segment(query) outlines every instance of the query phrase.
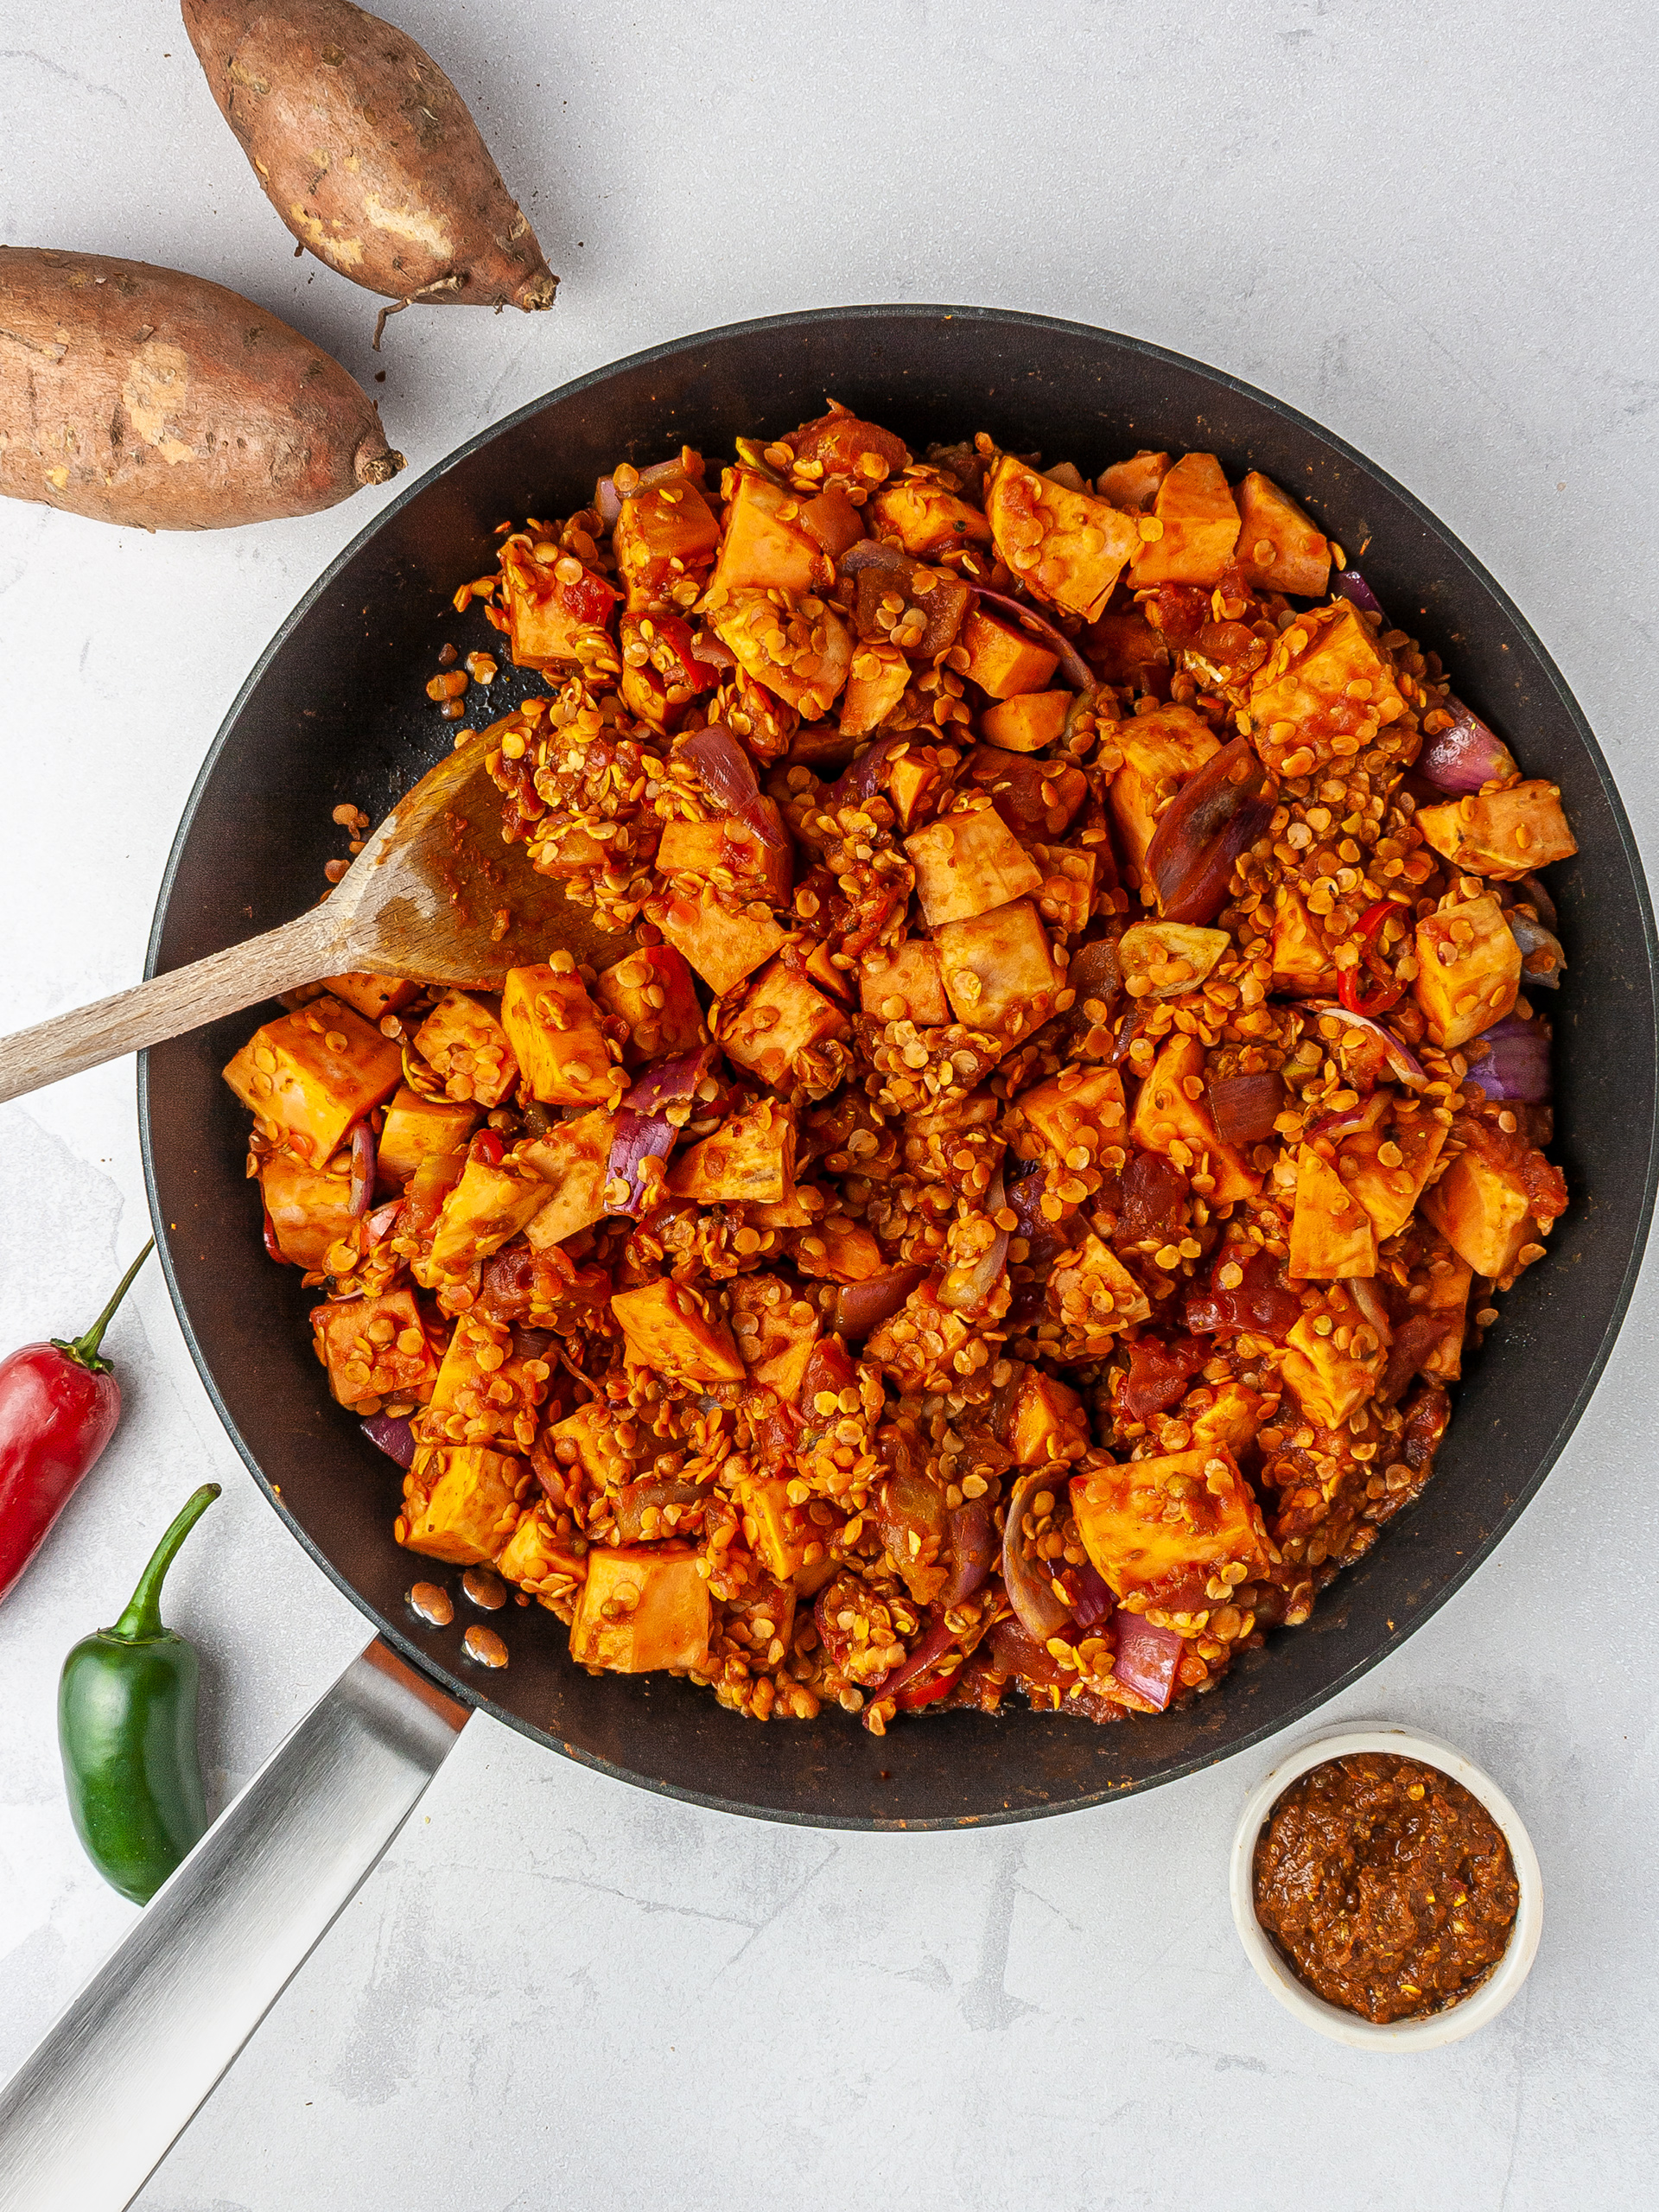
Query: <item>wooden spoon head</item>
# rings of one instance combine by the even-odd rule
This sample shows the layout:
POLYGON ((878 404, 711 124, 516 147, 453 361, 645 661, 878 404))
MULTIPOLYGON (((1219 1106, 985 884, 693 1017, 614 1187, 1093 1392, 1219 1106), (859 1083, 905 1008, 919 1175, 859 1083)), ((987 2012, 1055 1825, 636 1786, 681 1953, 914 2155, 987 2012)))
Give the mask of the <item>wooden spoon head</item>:
POLYGON ((599 928, 590 909, 569 900, 562 883, 533 870, 522 847, 502 839, 502 798, 484 766, 495 741, 486 730, 472 736, 422 779, 374 831, 327 904, 341 932, 342 967, 483 989, 499 989, 508 969, 545 961, 554 950, 566 950, 580 963, 607 967, 635 948, 632 936, 599 928))

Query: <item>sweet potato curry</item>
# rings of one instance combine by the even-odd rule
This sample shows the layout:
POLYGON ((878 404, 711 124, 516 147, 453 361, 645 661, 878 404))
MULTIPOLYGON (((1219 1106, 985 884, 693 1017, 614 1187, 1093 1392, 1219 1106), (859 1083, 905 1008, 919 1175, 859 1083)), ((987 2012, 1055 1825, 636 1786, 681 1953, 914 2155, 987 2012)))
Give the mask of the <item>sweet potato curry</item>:
MULTIPOLYGON (((917 1708, 996 1710, 1012 1686, 1036 1709, 1108 1721, 1206 1692, 1274 1627, 1294 1624, 1429 1478, 1460 1364, 1567 1203, 1549 1140, 1548 1025, 1539 1007, 1564 964, 1540 869, 1575 850, 1554 786, 1528 777, 1286 490, 1207 454, 1135 453, 1096 478, 976 439, 913 454, 895 433, 837 408, 776 442, 615 471, 568 520, 502 530, 499 569, 466 586, 531 684, 488 734, 506 837, 618 937, 615 959, 590 969, 563 950, 512 970, 499 998, 365 974, 334 977, 261 1027, 225 1072, 250 1110, 269 1249, 320 1293, 311 1323, 332 1393, 405 1468, 397 1541, 556 1615, 587 1669, 677 1673, 752 1718, 813 1716, 830 1699, 877 1732, 917 1708)), ((499 671, 493 653, 448 645, 429 691, 451 721, 499 671)))

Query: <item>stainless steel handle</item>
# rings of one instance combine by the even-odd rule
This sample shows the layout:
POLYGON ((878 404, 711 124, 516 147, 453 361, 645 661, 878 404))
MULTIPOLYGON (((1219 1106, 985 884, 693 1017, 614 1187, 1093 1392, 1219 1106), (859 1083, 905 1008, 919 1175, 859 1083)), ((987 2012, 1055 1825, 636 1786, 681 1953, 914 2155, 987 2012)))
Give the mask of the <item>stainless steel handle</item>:
POLYGON ((467 1713, 376 1640, 358 1657, 230 1805, 0 2094, 0 2212, 119 2212, 137 2194, 289 1981, 378 1861, 454 1744, 467 1713))

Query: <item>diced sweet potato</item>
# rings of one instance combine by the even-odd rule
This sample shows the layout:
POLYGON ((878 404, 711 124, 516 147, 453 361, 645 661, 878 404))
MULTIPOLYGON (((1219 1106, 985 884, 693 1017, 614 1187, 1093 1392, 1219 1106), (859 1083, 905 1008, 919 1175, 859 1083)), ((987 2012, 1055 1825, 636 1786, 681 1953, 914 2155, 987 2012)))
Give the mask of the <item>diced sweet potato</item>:
POLYGON ((617 1438, 617 1417, 604 1399, 599 1399, 580 1407, 570 1414, 548 1427, 543 1433, 544 1447, 556 1465, 579 1470, 590 1489, 612 1495, 637 1473, 637 1460, 621 1448, 617 1438))
POLYGON ((1065 1333, 1057 1357, 1071 1359, 1105 1356, 1112 1348, 1112 1338, 1119 1331, 1150 1319, 1151 1306, 1146 1293, 1103 1239, 1090 1230, 1072 1258, 1057 1262, 1050 1274, 1046 1292, 1047 1310, 1065 1333))
POLYGON ((459 1566, 492 1562, 503 1552, 521 1516, 522 1500, 533 1479, 528 1460, 482 1446, 448 1446, 420 1449, 404 1484, 404 1509, 395 1526, 396 1539, 407 1548, 459 1566))
POLYGON ((351 1178, 349 1152, 341 1152, 322 1169, 314 1168, 282 1151, 266 1155, 260 1173, 263 1199, 282 1257, 308 1270, 322 1269, 330 1246, 354 1233, 357 1223, 349 1208, 351 1178))
POLYGON ((568 1538, 558 1536, 545 1498, 522 1515, 505 1549, 494 1563, 505 1581, 544 1600, 550 1595, 568 1599, 578 1591, 588 1571, 586 1549, 579 1554, 568 1538))
POLYGON ((973 811, 954 813, 930 823, 905 839, 905 849, 916 872, 916 893, 925 919, 933 927, 979 915, 1038 889, 1043 875, 993 808, 982 805, 973 811))
POLYGON ((1217 1578, 1230 1586, 1265 1573, 1269 1564, 1268 1543, 1260 1511, 1230 1450, 1219 1446, 1106 1465, 1071 1481, 1071 1498, 1081 1541, 1091 1562, 1118 1598, 1144 1600, 1146 1611, 1194 1614, 1224 1599, 1208 1599, 1207 1586, 1217 1578), (1218 1569, 1242 1567, 1243 1576, 1218 1575, 1218 1569))
POLYGON ((1429 845, 1461 871, 1503 880, 1512 880, 1575 853, 1578 849, 1560 806, 1559 787, 1541 779, 1518 782, 1501 791, 1471 795, 1417 810, 1414 819, 1429 845))
POLYGON ((683 954, 669 944, 642 948, 599 974, 594 986, 596 996, 606 1010, 628 1023, 631 1036, 624 1055, 629 1066, 638 1068, 658 1059, 693 1052, 707 1039, 707 1033, 689 964, 683 954))
POLYGON ((957 1020, 969 1027, 994 1033, 1001 1030, 1010 1042, 1046 1021, 1064 980, 1034 904, 1026 898, 942 925, 936 931, 945 992, 957 1020))
POLYGON ((845 1055, 824 1057, 823 1047, 849 1035, 851 1026, 838 1007, 804 977, 775 959, 756 980, 741 1006, 721 1025, 721 1044, 728 1059, 775 1089, 790 1089, 798 1083, 816 1096, 831 1088, 845 1068, 845 1055))
POLYGON ((325 1302, 313 1308, 310 1315, 317 1355, 327 1368, 331 1391, 339 1403, 353 1408, 390 1399, 423 1403, 430 1397, 439 1370, 412 1293, 403 1289, 376 1297, 325 1302))
POLYGON ((898 540, 907 554, 927 558, 956 545, 991 543, 992 531, 983 514, 931 480, 907 480, 885 486, 871 501, 868 511, 879 535, 898 540))
POLYGON ((497 1165, 469 1156, 461 1179, 445 1199, 425 1268, 433 1283, 460 1279, 476 1263, 489 1257, 526 1226, 549 1201, 549 1185, 522 1159, 512 1154, 497 1165))
POLYGON ((781 842, 767 842, 754 827, 734 817, 722 817, 702 822, 675 821, 664 825, 656 864, 661 874, 715 880, 720 889, 744 900, 758 899, 772 907, 788 905, 792 880, 792 849, 775 803, 761 798, 754 803, 769 818, 781 842))
POLYGON ((854 983, 850 974, 837 964, 829 940, 812 940, 806 956, 804 974, 818 988, 849 1006, 854 997, 854 983))
POLYGON ((681 892, 663 904, 658 925, 664 937, 719 996, 726 995, 780 948, 787 934, 759 901, 741 907, 709 889, 694 898, 681 892))
POLYGON ((1467 1307, 1475 1270, 1461 1256, 1449 1251, 1430 1262, 1429 1297, 1421 1310, 1439 1323, 1441 1333, 1424 1357, 1420 1372, 1441 1381, 1460 1379, 1462 1351, 1467 1327, 1467 1307))
POLYGON ((772 1389, 785 1403, 793 1403, 798 1395, 812 1348, 821 1333, 818 1309, 779 1277, 766 1272, 740 1275, 731 1285, 729 1294, 734 1334, 753 1384, 772 1389))
POLYGON ((1298 998, 1334 993, 1338 979, 1332 956, 1301 895, 1294 885, 1281 882, 1274 896, 1272 938, 1273 987, 1275 992, 1298 998))
POLYGON ((547 1362, 514 1356, 509 1331, 472 1313, 459 1316, 439 1370, 423 1427, 425 1439, 431 1442, 479 1444, 529 1453, 536 1443, 539 1408, 547 1398, 547 1362))
POLYGON ((996 701, 1046 688, 1058 664, 1058 656, 1021 629, 977 607, 965 616, 958 642, 969 657, 962 672, 996 701))
POLYGON ((1268 661, 1252 679, 1249 703, 1254 742, 1263 762, 1274 772, 1299 774, 1334 757, 1333 737, 1346 733, 1362 746, 1408 712, 1408 703, 1399 690, 1391 662, 1352 603, 1342 599, 1329 608, 1309 610, 1283 632, 1268 661))
POLYGON ((1263 1394, 1236 1381, 1224 1383, 1216 1389, 1212 1403, 1192 1413, 1191 1423, 1192 1448, 1210 1452, 1223 1446, 1239 1459, 1253 1446, 1266 1419, 1263 1394))
POLYGON ((896 709, 911 680, 911 666, 904 652, 888 641, 861 641, 855 650, 850 673, 842 700, 840 724, 843 735, 860 736, 875 730, 896 709))
POLYGON ((1402 1116, 1393 1125, 1363 1130, 1344 1139, 1341 1146, 1344 1187, 1367 1210, 1379 1243, 1403 1230, 1443 1148, 1446 1135, 1446 1126, 1427 1113, 1402 1116))
POLYGON ((1055 1079, 1022 1093, 1015 1103, 1027 1122, 1061 1160, 1079 1146, 1096 1156, 1105 1147, 1123 1145, 1126 1135, 1126 1103, 1121 1075, 1114 1067, 1096 1067, 1084 1072, 1071 1067, 1055 1079))
POLYGON ((613 586, 573 557, 550 547, 555 557, 543 563, 525 543, 512 542, 502 552, 501 570, 511 651, 516 665, 547 671, 614 655, 607 626, 620 596, 613 586), (576 573, 568 577, 560 573, 567 565, 576 573))
POLYGON ((1428 1024, 1430 1039, 1447 1050, 1454 1050, 1508 1014, 1514 1007, 1522 979, 1522 953, 1495 893, 1441 908, 1416 925, 1415 944, 1419 970, 1414 990, 1428 1024))
POLYGON ((255 1116, 257 1125, 308 1164, 320 1167, 331 1157, 353 1124, 391 1095, 402 1078, 400 1048, 333 997, 322 997, 258 1029, 224 1069, 224 1079, 255 1116))
POLYGON ((908 1019, 920 1027, 938 1026, 949 1020, 950 1012, 944 989, 938 948, 930 940, 908 937, 893 948, 876 947, 865 956, 860 969, 861 1010, 886 1020, 908 1019))
POLYGON ((1265 475, 1253 470, 1242 480, 1235 494, 1240 524, 1236 543, 1238 562, 1248 581, 1258 589, 1275 590, 1297 596, 1323 600, 1328 588, 1332 558, 1329 542, 1304 509, 1265 475))
POLYGON ((910 743, 901 755, 890 760, 887 774, 887 794, 895 810, 900 829, 907 832, 915 828, 936 806, 946 789, 946 778, 937 747, 910 743))
POLYGON ((833 569, 817 539, 803 525, 801 498, 755 472, 740 469, 725 518, 725 534, 709 586, 709 606, 715 606, 724 592, 744 588, 776 588, 796 597, 811 593, 833 582, 833 569))
POLYGON ((697 1572, 696 1553, 683 1546, 657 1544, 590 1551, 588 1574, 569 1636, 572 1657, 588 1668, 626 1673, 665 1670, 682 1672, 702 1666, 708 1657, 713 1613, 707 1584, 697 1572))
POLYGON ((776 596, 762 589, 743 588, 728 591, 711 619, 720 638, 752 679, 795 708, 808 721, 823 717, 840 694, 851 671, 854 636, 836 612, 814 595, 778 603, 776 596))
POLYGON ((638 491, 624 500, 613 534, 613 546, 627 591, 630 612, 649 611, 687 578, 696 581, 706 570, 719 544, 719 524, 701 492, 690 481, 638 491))
POLYGON ((554 1124, 542 1138, 530 1140, 515 1147, 514 1157, 525 1162, 550 1186, 551 1194, 524 1225, 527 1241, 536 1250, 544 1250, 598 1222, 604 1216, 608 1161, 615 1122, 614 1114, 601 1109, 554 1124))
POLYGON ((1195 773, 1220 747, 1209 725, 1188 707, 1169 706, 1122 721, 1116 734, 1124 760, 1111 784, 1109 800, 1128 883, 1138 887, 1162 805, 1188 777, 1195 773))
POLYGON ((1023 694, 1002 701, 986 709, 981 719, 981 729, 987 742, 1015 753, 1035 753, 1061 735, 1074 695, 1060 690, 1023 694))
POLYGON ((804 1275, 847 1284, 872 1281, 887 1272, 887 1262, 877 1239, 867 1228, 842 1213, 829 1216, 800 1237, 794 1255, 798 1271, 804 1275))
POLYGON ((1216 1207, 1255 1194, 1261 1186, 1261 1177, 1247 1166, 1241 1154, 1221 1138, 1210 1112, 1204 1087, 1204 1049, 1196 1038, 1178 1032, 1165 1044, 1141 1088, 1131 1123, 1131 1135, 1137 1145, 1170 1158, 1216 1207))
POLYGON ((1162 527, 1155 537, 1141 537, 1132 556, 1133 580, 1137 588, 1164 583, 1214 588, 1238 540, 1240 515, 1217 459, 1211 454, 1188 454, 1164 475, 1154 503, 1153 519, 1162 527))
POLYGON ((503 985, 500 1021, 525 1084, 535 1099, 545 1103, 588 1104, 608 1102, 624 1085, 613 1066, 597 1012, 579 975, 558 971, 546 963, 509 969, 503 985))
POLYGON ((1135 523, 1116 508, 1084 491, 1071 489, 1007 454, 997 461, 987 492, 987 510, 997 552, 1033 594, 1061 611, 1093 621, 1099 617, 1140 540, 1135 523))
POLYGON ((486 1005, 460 991, 448 992, 415 1035, 414 1047, 443 1082, 447 1095, 454 1100, 474 1100, 485 1108, 499 1107, 517 1084, 519 1071, 503 1027, 486 1005))
POLYGON ((399 1088, 387 1108, 378 1148, 378 1169, 385 1181, 400 1185, 406 1183, 426 1157, 463 1150, 482 1111, 476 1104, 429 1098, 404 1085, 399 1088))
POLYGON ((670 1195, 706 1205, 740 1203, 784 1203, 793 1196, 796 1135, 794 1111, 767 1098, 744 1115, 737 1116, 673 1160, 667 1178, 670 1195))
POLYGON ((1008 1424, 1007 1445, 1019 1465, 1035 1466, 1053 1460, 1078 1458, 1090 1446, 1088 1422, 1080 1394, 1037 1369, 1027 1367, 1019 1380, 1008 1424))
POLYGON ((626 1357, 637 1364, 689 1384, 743 1381, 747 1373, 726 1323, 711 1313, 707 1299, 689 1286, 664 1277, 641 1287, 615 1294, 610 1304, 624 1333, 626 1357))
POLYGON ((1123 511, 1151 512, 1161 485, 1172 465, 1169 454, 1142 449, 1128 460, 1108 467, 1096 480, 1096 489, 1101 497, 1123 511))
POLYGON ((1498 1280, 1512 1272, 1522 1248, 1536 1231, 1529 1217, 1530 1199, 1520 1178, 1471 1149, 1464 1152, 1422 1196, 1421 1212, 1476 1274, 1498 1280))
POLYGON ((1294 1280, 1338 1280, 1376 1275, 1377 1262, 1377 1231, 1365 1206, 1345 1185, 1338 1172, 1310 1147, 1303 1145, 1298 1156, 1296 1198, 1289 1242, 1288 1274, 1294 1280))
POLYGON ((802 502, 800 523, 834 562, 866 535, 862 516, 842 487, 833 485, 817 496, 802 502))
POLYGON ((785 1478, 754 1474, 739 1479, 735 1492, 746 1544, 777 1580, 786 1583, 803 1564, 805 1545, 813 1540, 817 1531, 804 1510, 790 1504, 785 1478))
POLYGON ((1386 1363, 1386 1354, 1370 1331, 1352 1317, 1322 1334, 1316 1323, 1332 1320, 1330 1315, 1306 1313, 1290 1330, 1279 1361, 1281 1376, 1310 1420, 1327 1428, 1337 1428, 1373 1395, 1386 1363), (1338 1342, 1338 1331, 1347 1344, 1338 1342))
POLYGON ((397 1011, 416 995, 421 987, 414 981, 364 971, 346 973, 327 980, 324 989, 377 1025, 385 1015, 397 1011))

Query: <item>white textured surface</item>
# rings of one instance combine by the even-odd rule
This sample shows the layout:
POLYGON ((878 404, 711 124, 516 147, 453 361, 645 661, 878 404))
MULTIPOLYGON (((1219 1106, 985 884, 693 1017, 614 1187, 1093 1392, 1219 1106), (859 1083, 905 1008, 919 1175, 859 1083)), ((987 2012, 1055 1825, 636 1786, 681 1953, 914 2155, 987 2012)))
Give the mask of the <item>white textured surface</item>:
MULTIPOLYGON (((1646 1288, 1579 1435, 1518 1529, 1470 1587, 1325 1719, 1399 1717, 1459 1742, 1510 1791, 1535 1834, 1549 1895, 1543 1948, 1523 1998, 1492 2029, 1450 2051, 1386 2068, 1300 2032, 1254 1980, 1228 1921, 1225 1852, 1256 1758, 1108 1810, 981 1836, 875 1840, 729 1821, 610 1784, 475 1720, 423 1809, 143 2197, 147 2212, 410 2212, 646 2200, 664 2209, 904 2200, 921 2212, 1203 2202, 1516 2212, 1652 2199, 1653 1478, 1655 1299, 1646 1288)), ((1014 304, 1124 328, 1221 365, 1302 406, 1401 477, 1484 558, 1542 632, 1596 726, 1648 852, 1659 851, 1651 723, 1656 402, 1650 209, 1656 16, 1638 4, 1564 12, 1539 0, 860 0, 856 6, 389 3, 463 88, 565 283, 550 317, 409 312, 388 329, 386 428, 418 474, 473 431, 575 373, 681 332, 787 308, 903 297, 1014 304)), ((0 812, 0 1029, 19 1026, 136 977, 164 854, 200 758, 245 671, 292 602, 384 494, 310 521, 193 539, 123 534, 20 505, 0 512, 0 639, 7 805, 0 812)), ((113 1610, 172 1505, 210 1471, 227 1492, 174 1573, 173 1616, 208 1656, 207 1750, 223 1789, 246 1775, 364 1638, 364 1624, 285 1537, 219 1433, 153 1271, 112 1334, 129 1399, 124 1427, 0 1619, 0 2070, 18 2059, 130 1917, 81 1861, 62 1805, 51 1715, 61 1651, 113 1610)), ((0 23, 0 237, 171 262, 231 284, 298 322, 368 382, 372 302, 292 249, 224 130, 169 9, 80 0, 0 23)), ((81 1326, 144 1231, 130 1063, 0 1110, 0 1346, 81 1326)))

